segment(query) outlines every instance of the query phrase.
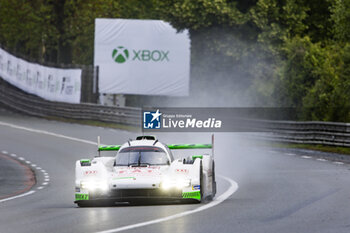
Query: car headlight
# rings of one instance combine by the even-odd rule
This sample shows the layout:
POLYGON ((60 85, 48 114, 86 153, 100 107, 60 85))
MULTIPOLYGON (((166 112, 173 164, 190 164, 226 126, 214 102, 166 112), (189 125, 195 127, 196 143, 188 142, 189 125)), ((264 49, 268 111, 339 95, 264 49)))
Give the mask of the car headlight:
POLYGON ((162 186, 161 184, 162 189, 167 190, 173 188, 181 189, 185 187, 189 187, 191 185, 191 181, 190 179, 186 179, 182 178, 184 179, 164 179, 162 182, 162 186))
POLYGON ((103 191, 107 191, 108 189, 108 183, 104 181, 88 180, 86 181, 82 181, 81 183, 81 187, 82 189, 86 189, 90 191, 100 190, 103 191))

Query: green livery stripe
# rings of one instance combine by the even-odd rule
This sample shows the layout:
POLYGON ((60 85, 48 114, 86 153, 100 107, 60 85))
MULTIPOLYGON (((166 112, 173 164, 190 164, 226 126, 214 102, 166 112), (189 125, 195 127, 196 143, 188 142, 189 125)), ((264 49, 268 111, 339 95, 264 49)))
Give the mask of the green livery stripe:
POLYGON ((169 149, 210 149, 212 148, 212 144, 169 144, 167 145, 169 149))
POLYGON ((200 191, 195 191, 193 192, 184 192, 182 193, 182 197, 186 199, 186 198, 190 199, 194 199, 201 200, 201 196, 200 191))
POLYGON ((117 178, 113 178, 113 180, 117 180, 126 179, 135 179, 135 177, 119 177, 117 178))
POLYGON ((89 200, 89 194, 82 194, 76 193, 75 196, 75 200, 79 201, 80 200, 89 200))
POLYGON ((197 158, 203 159, 203 155, 193 155, 192 158, 192 160, 195 160, 197 158))
POLYGON ((83 163, 90 163, 90 159, 81 159, 80 162, 83 163))
POLYGON ((98 151, 118 151, 120 149, 121 145, 108 145, 106 146, 100 146, 98 149, 98 151))

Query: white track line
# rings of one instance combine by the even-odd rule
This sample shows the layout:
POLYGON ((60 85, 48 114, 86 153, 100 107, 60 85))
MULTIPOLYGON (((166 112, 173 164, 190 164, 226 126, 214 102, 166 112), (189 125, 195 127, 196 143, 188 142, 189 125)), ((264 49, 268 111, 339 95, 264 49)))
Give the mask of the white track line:
POLYGON ((10 200, 11 200, 22 197, 35 193, 35 191, 28 191, 30 192, 26 192, 26 193, 11 197, 3 199, 0 200, 0 203, 10 200))
POLYGON ((328 161, 325 159, 319 158, 315 160, 323 162, 328 161))
POLYGON ((3 154, 8 154, 8 152, 3 150, 3 151, 0 152, 3 154))
POLYGON ((295 156, 297 154, 291 153, 286 153, 286 155, 295 156))
POLYGON ((308 159, 312 158, 313 157, 307 156, 301 156, 301 158, 308 159))
POLYGON ((343 165, 345 163, 341 162, 332 162, 335 164, 339 165, 343 165))
POLYGON ((34 128, 29 128, 12 124, 1 121, 0 120, 0 125, 11 127, 17 129, 19 129, 31 132, 48 135, 53 136, 70 140, 84 143, 94 145, 98 145, 96 144, 98 143, 87 140, 76 138, 68 136, 67 136, 60 134, 53 133, 48 131, 33 129, 34 128))
POLYGON ((98 232, 96 233, 110 233, 133 229, 141 227, 166 221, 171 220, 189 215, 208 209, 217 205, 221 203, 228 198, 235 192, 236 192, 238 188, 238 184, 234 181, 228 177, 217 175, 224 179, 230 183, 230 186, 228 190, 227 190, 217 198, 216 198, 211 202, 195 209, 183 212, 165 217, 152 220, 135 224, 125 226, 98 232))

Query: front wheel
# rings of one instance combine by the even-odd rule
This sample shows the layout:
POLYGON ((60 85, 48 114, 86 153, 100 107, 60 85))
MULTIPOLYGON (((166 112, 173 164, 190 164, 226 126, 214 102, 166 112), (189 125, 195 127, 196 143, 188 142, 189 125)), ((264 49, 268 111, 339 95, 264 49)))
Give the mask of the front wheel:
POLYGON ((84 201, 86 202, 79 202, 75 203, 79 206, 77 207, 93 207, 94 205, 92 203, 88 202, 84 201))

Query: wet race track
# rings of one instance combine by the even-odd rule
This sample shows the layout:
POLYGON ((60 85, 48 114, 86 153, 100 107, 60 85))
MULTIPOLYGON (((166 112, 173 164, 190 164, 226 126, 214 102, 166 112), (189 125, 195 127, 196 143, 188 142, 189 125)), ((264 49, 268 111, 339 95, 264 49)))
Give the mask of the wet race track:
MULTIPOLYGON (((299 150, 276 149, 258 146, 244 135, 231 133, 217 133, 215 143, 215 156, 218 187, 218 192, 215 201, 198 204, 163 204, 130 206, 124 205, 108 207, 78 208, 74 203, 74 176, 75 160, 82 158, 92 158, 96 153, 96 139, 99 134, 104 144, 121 144, 130 138, 134 138, 139 134, 120 130, 50 121, 1 111, 0 118, 0 183, 0 232, 18 233, 23 232, 113 232, 121 231, 130 232, 189 232, 193 233, 216 232, 350 232, 350 165, 318 158, 299 150), (35 174, 36 182, 32 188, 29 182, 30 176, 26 170, 29 166, 35 174)), ((171 133, 156 134, 160 141, 167 143, 210 143, 210 135, 194 133, 181 134, 171 133)), ((177 151, 174 156, 181 157, 183 152, 177 151)))

